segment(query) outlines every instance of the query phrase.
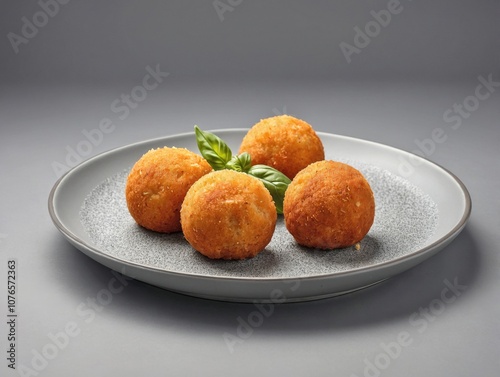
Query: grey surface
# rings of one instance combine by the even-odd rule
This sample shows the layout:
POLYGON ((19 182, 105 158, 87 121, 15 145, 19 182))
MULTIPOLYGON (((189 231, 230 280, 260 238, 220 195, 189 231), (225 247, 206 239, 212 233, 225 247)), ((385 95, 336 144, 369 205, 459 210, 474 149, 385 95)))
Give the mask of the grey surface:
MULTIPOLYGON (((447 122, 443 115, 455 105, 474 95, 482 77, 500 81, 498 1, 401 2, 406 7, 349 65, 340 53, 339 42, 352 43, 355 25, 363 26, 371 19, 369 11, 382 9, 388 2, 327 3, 243 1, 221 22, 210 2, 105 2, 70 2, 15 55, 6 37, 8 31, 19 32, 22 16, 31 17, 38 9, 34 2, 8 4, 1 14, 0 158, 2 183, 0 201, 0 301, 5 314, 7 259, 18 258, 18 321, 17 366, 31 367, 33 356, 53 341, 49 338, 75 323, 79 332, 39 371, 40 376, 226 375, 363 376, 369 363, 389 361, 381 376, 496 376, 500 366, 499 289, 499 144, 500 86, 457 123, 447 122), (51 223, 47 209, 48 193, 58 177, 53 163, 64 164, 69 152, 86 139, 82 131, 97 128, 104 117, 112 120, 115 127, 81 158, 140 140, 191 130, 194 123, 205 129, 252 126, 257 120, 283 111, 307 120, 318 130, 378 141, 412 152, 438 128, 444 131, 446 141, 426 143, 422 154, 457 174, 469 188, 474 205, 468 226, 450 246, 421 265, 382 284, 346 296, 309 303, 276 305, 260 318, 253 304, 230 304, 183 297, 132 280, 110 298, 105 293, 116 276, 69 245, 51 223), (123 119, 111 109, 112 103, 141 83, 147 66, 157 66, 171 74, 123 119), (399 338, 409 343, 387 360, 387 345, 399 338), (223 334, 237 336, 239 325, 241 338, 231 351, 223 334), (257 323, 251 330, 243 331, 241 321, 257 323), (92 300, 111 301, 91 309, 92 300), (453 296, 448 284, 461 285, 453 296)), ((0 323, 0 348, 7 349, 6 316, 0 323)), ((0 365, 1 376, 19 375, 7 368, 5 358, 0 365)))

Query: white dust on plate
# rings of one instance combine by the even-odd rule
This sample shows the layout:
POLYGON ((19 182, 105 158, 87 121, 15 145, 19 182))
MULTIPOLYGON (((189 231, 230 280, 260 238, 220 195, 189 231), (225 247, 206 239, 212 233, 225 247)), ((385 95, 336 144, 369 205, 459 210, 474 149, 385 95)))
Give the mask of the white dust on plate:
POLYGON ((436 204, 417 187, 402 178, 375 166, 349 161, 347 162, 360 170, 369 182, 375 195, 376 207, 375 221, 367 236, 360 242, 360 251, 353 247, 328 251, 305 248, 298 245, 285 227, 282 216, 278 216, 276 230, 270 243, 262 252, 252 259, 237 261, 211 260, 196 252, 184 238, 182 233, 162 234, 146 230, 135 223, 128 211, 125 198, 124 189, 129 170, 120 172, 110 177, 93 189, 83 202, 80 213, 80 219, 95 247, 104 253, 124 261, 173 272, 209 276, 223 276, 253 278, 280 278, 310 276, 328 274, 370 266, 404 256, 418 250, 433 233, 437 225, 438 211, 436 204))

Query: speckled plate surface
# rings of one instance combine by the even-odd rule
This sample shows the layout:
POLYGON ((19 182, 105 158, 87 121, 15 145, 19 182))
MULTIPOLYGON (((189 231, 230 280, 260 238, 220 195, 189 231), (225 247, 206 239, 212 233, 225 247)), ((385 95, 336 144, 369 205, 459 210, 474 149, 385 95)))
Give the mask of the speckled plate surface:
MULTIPOLYGON (((353 247, 330 251, 307 249, 296 244, 280 217, 271 243, 255 258, 242 261, 213 261, 199 254, 184 239, 181 233, 168 235, 148 231, 138 226, 129 215, 124 196, 124 188, 128 172, 135 162, 149 149, 166 146, 184 147, 197 152, 194 132, 136 143, 104 153, 90 159, 71 170, 56 183, 49 196, 49 211, 55 225, 74 246, 100 263, 136 279, 177 292, 200 297, 230 301, 253 302, 303 301, 334 296, 369 286, 409 269, 442 249, 462 230, 470 214, 471 200, 466 188, 453 174, 429 161, 400 150, 372 142, 331 134, 319 133, 325 147, 326 158, 349 163, 359 169, 370 183, 375 194, 376 206, 375 222, 367 236, 362 240, 360 251, 353 247)), ((213 130, 236 151, 247 129, 213 130)))

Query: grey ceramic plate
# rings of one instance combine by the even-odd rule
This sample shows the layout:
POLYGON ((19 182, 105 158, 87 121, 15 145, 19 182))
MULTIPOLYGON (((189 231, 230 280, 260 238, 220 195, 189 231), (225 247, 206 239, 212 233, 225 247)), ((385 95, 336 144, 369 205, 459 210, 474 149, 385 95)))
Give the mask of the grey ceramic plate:
MULTIPOLYGON (((380 144, 338 135, 319 133, 325 148, 326 159, 344 161, 358 168, 370 182, 376 198, 376 218, 373 226, 357 251, 354 247, 339 250, 325 251, 304 248, 297 245, 280 218, 271 243, 255 258, 242 261, 215 261, 207 259, 191 248, 181 234, 165 235, 147 231, 136 225, 128 213, 124 196, 124 186, 129 169, 148 149, 166 146, 184 147, 197 152, 194 132, 140 142, 112 150, 89 159, 65 174, 54 186, 49 196, 49 211, 55 225, 74 246, 98 262, 131 277, 172 291, 205 298, 243 302, 304 301, 334 296, 369 286, 409 269, 433 255, 450 243, 464 227, 471 210, 471 200, 466 188, 458 178, 440 166, 412 154, 380 144)), ((236 151, 247 129, 213 130, 236 151)))

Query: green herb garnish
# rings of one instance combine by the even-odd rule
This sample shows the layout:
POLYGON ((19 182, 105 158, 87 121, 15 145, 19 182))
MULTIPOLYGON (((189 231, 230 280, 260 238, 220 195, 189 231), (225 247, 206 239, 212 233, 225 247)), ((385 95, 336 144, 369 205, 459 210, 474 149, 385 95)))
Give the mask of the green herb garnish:
POLYGON ((245 152, 241 154, 233 156, 226 164, 226 168, 231 170, 235 170, 241 172, 248 172, 252 165, 251 164, 251 157, 249 153, 245 152))
POLYGON ((198 126, 194 126, 198 147, 202 155, 212 167, 215 170, 221 170, 226 168, 226 164, 231 160, 232 156, 231 150, 223 140, 211 133, 202 131, 198 126))
POLYGON ((260 164, 252 166, 250 154, 246 152, 233 156, 230 148, 224 141, 217 136, 209 132, 203 131, 198 126, 194 126, 198 147, 201 154, 207 161, 211 165, 214 170, 221 170, 226 169, 246 173, 260 180, 269 191, 274 201, 278 215, 283 213, 283 201, 286 190, 291 182, 289 178, 279 171, 269 166, 260 164))
POLYGON ((289 178, 279 171, 273 168, 266 165, 259 164, 250 167, 246 173, 254 177, 259 179, 263 183, 270 193, 275 203, 276 208, 278 213, 281 214, 283 213, 283 202, 286 190, 291 182, 289 178))

